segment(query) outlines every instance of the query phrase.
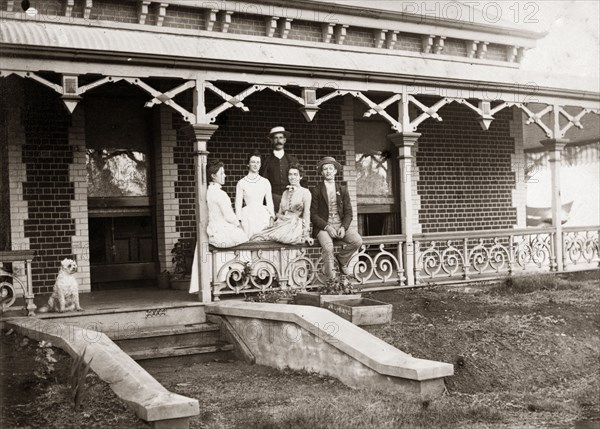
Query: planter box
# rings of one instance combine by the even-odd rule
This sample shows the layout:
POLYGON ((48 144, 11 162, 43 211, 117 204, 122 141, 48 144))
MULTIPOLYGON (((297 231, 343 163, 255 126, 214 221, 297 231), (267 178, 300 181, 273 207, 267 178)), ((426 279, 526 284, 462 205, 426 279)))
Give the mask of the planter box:
POLYGON ((371 299, 361 298, 357 299, 351 299, 332 301, 326 303, 326 308, 343 318, 357 325, 374 325, 391 323, 393 305, 371 299))
POLYGON ((297 305, 305 305, 321 307, 325 307, 326 303, 329 302, 341 300, 356 299, 360 299, 362 294, 342 295, 324 295, 317 292, 298 292, 295 297, 294 303, 297 305))

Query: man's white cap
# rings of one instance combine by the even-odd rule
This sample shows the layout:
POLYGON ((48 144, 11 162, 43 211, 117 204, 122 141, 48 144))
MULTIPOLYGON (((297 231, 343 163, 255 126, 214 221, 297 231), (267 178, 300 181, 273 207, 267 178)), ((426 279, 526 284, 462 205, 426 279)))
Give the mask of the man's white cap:
POLYGON ((288 130, 287 132, 283 126, 278 126, 271 129, 268 136, 269 138, 274 134, 280 133, 284 134, 285 138, 289 138, 291 134, 288 130))

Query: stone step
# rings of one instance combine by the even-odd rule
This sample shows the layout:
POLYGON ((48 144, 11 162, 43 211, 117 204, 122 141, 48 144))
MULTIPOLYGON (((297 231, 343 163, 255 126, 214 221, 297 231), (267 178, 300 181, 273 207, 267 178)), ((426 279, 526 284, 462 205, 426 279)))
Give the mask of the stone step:
POLYGON ((220 355, 221 357, 223 352, 231 353, 231 358, 233 358, 233 345, 222 342, 224 343, 206 346, 185 346, 163 347, 136 351, 128 353, 130 357, 137 361, 150 359, 167 358, 196 355, 203 355, 208 360, 213 359, 215 353, 220 355))
POLYGON ((194 324, 170 326, 152 327, 136 330, 124 331, 106 332, 106 335, 110 337, 122 350, 130 354, 147 350, 151 350, 159 348, 194 346, 209 346, 222 343, 219 327, 211 323, 204 323, 202 324, 194 324))
POLYGON ((156 328, 168 326, 201 324, 207 322, 203 304, 198 303, 180 304, 166 304, 123 307, 115 305, 78 312, 37 314, 37 316, 50 324, 54 323, 70 326, 75 326, 86 329, 105 333, 125 332, 135 332, 150 328, 156 328))

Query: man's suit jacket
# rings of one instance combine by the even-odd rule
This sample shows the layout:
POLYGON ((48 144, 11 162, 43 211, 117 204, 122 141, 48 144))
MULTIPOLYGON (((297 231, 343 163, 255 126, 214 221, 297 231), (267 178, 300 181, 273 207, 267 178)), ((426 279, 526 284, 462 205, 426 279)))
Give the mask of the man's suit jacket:
MULTIPOLYGON (((279 178, 280 172, 274 161, 277 159, 272 153, 265 157, 260 169, 259 174, 269 180, 271 184, 273 194, 282 194, 289 182, 286 172, 281 175, 281 184, 278 184, 274 178, 279 178)), ((298 159, 294 156, 284 152, 283 158, 285 158, 288 164, 288 168, 292 165, 298 163, 298 159)))
MULTIPOLYGON (((318 233, 325 228, 328 223, 329 215, 329 208, 326 185, 321 181, 311 192, 312 196, 311 207, 311 220, 313 227, 312 235, 316 238, 318 233)), ((342 184, 336 182, 336 192, 338 211, 343 226, 347 231, 353 219, 352 205, 349 194, 346 187, 342 184)))

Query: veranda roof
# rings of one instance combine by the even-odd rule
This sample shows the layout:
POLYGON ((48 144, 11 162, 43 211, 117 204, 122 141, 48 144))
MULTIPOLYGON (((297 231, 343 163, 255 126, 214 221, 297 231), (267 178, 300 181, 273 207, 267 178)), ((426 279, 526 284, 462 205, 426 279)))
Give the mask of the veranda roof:
MULTIPOLYGON (((522 72, 516 65, 477 61, 458 57, 426 55, 369 48, 360 48, 330 44, 325 47, 321 44, 294 40, 281 41, 258 36, 242 38, 236 34, 214 33, 158 27, 142 30, 134 25, 120 24, 119 28, 109 28, 96 24, 83 25, 68 23, 37 22, 29 20, 5 20, 0 28, 0 47, 3 69, 9 57, 60 58, 81 61, 126 61, 130 64, 141 63, 145 60, 162 63, 167 67, 199 68, 216 67, 222 70, 250 70, 292 75, 296 74, 330 76, 334 79, 413 81, 435 85, 476 85, 510 89, 533 83, 545 94, 553 94, 555 89, 574 98, 597 100, 600 85, 597 81, 551 75, 546 69, 534 74, 522 72)), ((26 69, 27 61, 20 61, 26 69)))

